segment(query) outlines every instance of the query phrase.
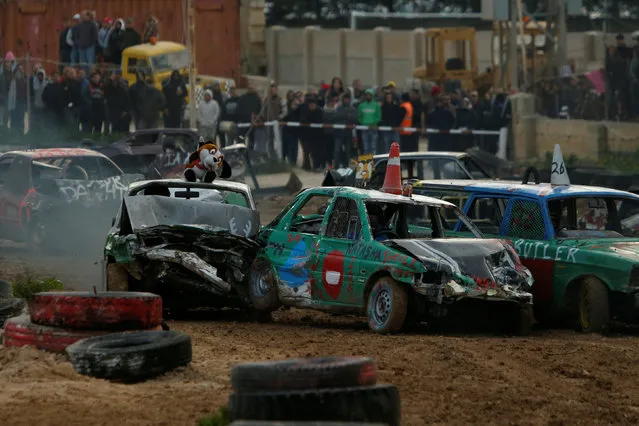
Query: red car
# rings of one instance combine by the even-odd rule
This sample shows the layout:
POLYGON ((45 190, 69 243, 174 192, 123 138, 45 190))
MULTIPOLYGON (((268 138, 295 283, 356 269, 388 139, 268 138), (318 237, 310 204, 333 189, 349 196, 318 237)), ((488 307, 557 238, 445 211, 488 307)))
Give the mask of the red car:
POLYGON ((20 242, 26 242, 34 249, 44 248, 57 249, 73 246, 90 239, 94 232, 102 238, 110 225, 110 221, 130 183, 141 179, 143 175, 126 175, 115 163, 96 151, 80 148, 56 148, 7 152, 0 156, 0 238, 20 242))

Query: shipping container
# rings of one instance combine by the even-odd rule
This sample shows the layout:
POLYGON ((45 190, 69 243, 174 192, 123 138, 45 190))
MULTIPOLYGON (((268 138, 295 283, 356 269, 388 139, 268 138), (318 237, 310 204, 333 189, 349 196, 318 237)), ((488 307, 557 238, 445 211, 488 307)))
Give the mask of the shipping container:
MULTIPOLYGON (((188 33, 186 26, 188 15, 187 0, 0 0, 0 52, 3 56, 11 50, 17 58, 24 58, 28 51, 33 64, 37 59, 46 64, 47 70, 53 70, 60 59, 59 52, 59 39, 65 20, 84 10, 93 10, 100 21, 107 17, 114 18, 133 19, 135 29, 142 35, 145 22, 150 13, 159 20, 159 39, 186 44, 188 33)), ((240 25, 239 0, 192 0, 195 8, 196 40, 195 47, 198 72, 202 74, 235 79, 238 84, 241 84, 240 25)))

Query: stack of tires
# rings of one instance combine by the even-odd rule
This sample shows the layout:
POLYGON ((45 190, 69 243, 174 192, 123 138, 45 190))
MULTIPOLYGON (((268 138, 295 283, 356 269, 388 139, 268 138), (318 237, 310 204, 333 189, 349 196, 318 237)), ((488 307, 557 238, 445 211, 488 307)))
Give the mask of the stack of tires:
MULTIPOLYGON (((162 330, 162 301, 159 296, 149 293, 121 292, 46 292, 36 294, 28 305, 28 313, 17 317, 22 311, 24 302, 20 299, 5 299, 17 301, 12 317, 6 320, 4 325, 3 344, 7 347, 34 346, 39 349, 55 352, 64 352, 68 346, 82 339, 118 332, 134 330, 162 330)), ((0 307, 4 306, 0 301, 0 307)))
POLYGON ((392 385, 377 384, 376 366, 372 359, 361 357, 328 357, 326 358, 297 359, 283 361, 240 364, 233 367, 231 377, 234 392, 229 399, 229 416, 231 421, 298 421, 361 422, 394 426, 400 426, 400 399, 398 389, 392 385))
POLYGON ((0 329, 4 326, 5 321, 13 317, 20 315, 24 311, 25 304, 23 299, 15 298, 12 297, 12 287, 10 283, 0 279, 0 329))

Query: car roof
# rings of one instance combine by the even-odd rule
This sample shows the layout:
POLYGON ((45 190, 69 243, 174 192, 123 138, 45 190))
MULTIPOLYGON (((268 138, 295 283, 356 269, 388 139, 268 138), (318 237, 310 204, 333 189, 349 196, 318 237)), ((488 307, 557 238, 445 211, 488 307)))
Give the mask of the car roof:
MULTIPOLYGON (((409 159, 432 158, 454 158, 459 159, 468 156, 468 154, 464 152, 442 151, 421 151, 415 152, 400 153, 400 159, 409 159)), ((374 156, 374 160, 382 160, 388 158, 388 153, 384 154, 378 154, 374 156)))
POLYGON ((309 190, 318 190, 317 193, 333 193, 333 196, 349 195, 369 201, 388 202, 397 203, 427 205, 445 207, 456 207, 452 203, 431 197, 419 195, 414 195, 410 197, 401 195, 397 195, 379 191, 352 187, 343 186, 341 187, 323 187, 309 188, 309 190))
POLYGON ((96 151, 84 148, 49 148, 45 149, 37 149, 13 151, 7 152, 2 155, 8 154, 26 156, 35 159, 50 158, 73 157, 96 157, 107 158, 106 156, 96 151))
POLYGON ((233 191, 250 192, 249 186, 243 183, 238 182, 217 180, 211 183, 197 182, 191 182, 181 179, 159 179, 153 180, 138 181, 130 184, 128 192, 136 191, 147 186, 154 184, 158 184, 170 186, 177 186, 195 188, 225 189, 233 191))
POLYGON ((182 44, 177 43, 168 41, 159 41, 154 44, 147 43, 135 45, 124 49, 123 53, 126 52, 132 55, 137 55, 154 56, 179 51, 186 50, 186 46, 182 44))
POLYGON ((518 182, 508 181, 482 180, 424 180, 413 183, 413 188, 418 189, 421 187, 445 187, 452 190, 467 190, 477 192, 486 192, 496 194, 513 195, 518 195, 533 198, 554 198, 570 196, 590 196, 594 195, 609 196, 624 196, 639 199, 639 195, 624 191, 608 188, 592 186, 578 185, 551 185, 550 183, 530 184, 523 184, 518 182))

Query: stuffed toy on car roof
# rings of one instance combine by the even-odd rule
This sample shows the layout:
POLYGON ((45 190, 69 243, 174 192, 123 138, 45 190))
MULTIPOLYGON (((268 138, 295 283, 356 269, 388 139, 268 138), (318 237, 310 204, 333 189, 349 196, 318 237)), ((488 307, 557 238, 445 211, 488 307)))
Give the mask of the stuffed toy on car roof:
POLYGON ((188 162, 185 168, 184 175, 185 179, 190 182, 195 182, 199 180, 206 183, 211 183, 217 178, 222 178, 226 179, 231 177, 232 171, 230 166, 224 159, 224 155, 212 141, 205 142, 201 140, 197 150, 190 155, 188 162))

